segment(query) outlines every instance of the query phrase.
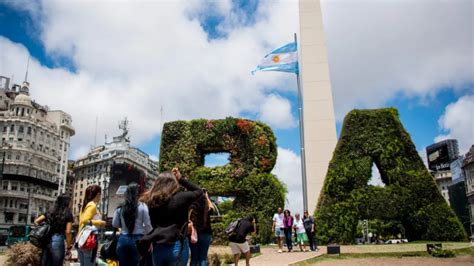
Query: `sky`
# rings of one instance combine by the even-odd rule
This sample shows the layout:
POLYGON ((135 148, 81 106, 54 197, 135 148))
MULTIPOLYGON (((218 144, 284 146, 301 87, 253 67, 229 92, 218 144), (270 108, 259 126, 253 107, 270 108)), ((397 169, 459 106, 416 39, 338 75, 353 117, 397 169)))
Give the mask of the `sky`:
MULTIPOLYGON (((24 1, 0 0, 0 75, 12 77, 15 83, 23 82, 27 59, 31 56, 28 78, 32 99, 53 109, 60 109, 72 115, 76 134, 71 140, 70 158, 74 159, 86 154, 91 146, 119 134, 118 122, 125 117, 129 119, 132 144, 137 146, 154 158, 158 158, 161 126, 163 122, 198 118, 217 119, 230 116, 261 120, 271 126, 277 138, 278 158, 273 172, 288 188, 287 203, 290 210, 302 211, 297 92, 294 74, 271 72, 249 74, 265 54, 277 47, 292 41, 294 33, 299 33, 298 1, 183 1, 24 1)), ((394 0, 378 1, 322 0, 322 10, 338 135, 345 114, 355 108, 395 107, 399 110, 401 121, 410 134, 422 158, 426 161, 425 146, 448 137, 458 139, 461 154, 465 154, 474 142, 474 101, 473 2, 469 0, 440 1, 436 0, 394 0)), ((224 165, 228 161, 225 154, 206 156, 206 166, 224 165)), ((374 167, 372 183, 377 184, 377 172, 374 167)))

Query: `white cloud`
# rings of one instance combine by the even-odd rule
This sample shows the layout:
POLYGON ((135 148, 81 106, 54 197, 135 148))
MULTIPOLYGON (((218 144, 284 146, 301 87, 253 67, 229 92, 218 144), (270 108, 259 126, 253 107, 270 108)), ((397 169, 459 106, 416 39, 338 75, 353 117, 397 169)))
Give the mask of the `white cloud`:
POLYGON ((385 187, 385 185, 382 180, 381 177, 380 173, 376 165, 374 164, 373 163, 371 177, 369 180, 368 184, 370 185, 382 187, 385 187))
POLYGON ((446 139, 456 139, 458 140, 460 155, 464 155, 474 143, 474 95, 467 95, 458 99, 458 101, 447 106, 444 113, 441 117, 438 122, 441 129, 448 132, 446 134, 437 136, 434 141, 437 142, 446 139))
POLYGON ((474 84, 473 17, 473 2, 469 0, 455 0, 451 1, 437 0, 395 1, 357 1, 345 0, 332 1, 324 0, 322 4, 330 70, 335 106, 336 115, 339 120, 352 108, 371 108, 383 106, 386 101, 395 96, 417 96, 430 99, 441 89, 451 87, 462 93, 468 84, 474 84))
POLYGON ((302 213, 303 209, 302 183, 301 172, 301 158, 291 150, 278 147, 278 156, 277 161, 275 167, 272 172, 274 174, 278 177, 279 180, 286 184, 288 191, 287 196, 287 203, 284 207, 288 209, 293 213, 302 213))
MULTIPOLYGON (((77 135, 72 138, 71 157, 76 158, 94 143, 95 119, 98 118, 97 139, 101 141, 106 133, 109 137, 118 134, 117 122, 127 116, 131 123, 132 144, 138 145, 156 137, 160 131, 160 105, 164 110, 164 120, 168 121, 180 119, 205 118, 216 119, 248 113, 257 114, 270 88, 274 91, 296 90, 294 79, 286 73, 269 73, 253 76, 249 73, 270 49, 289 41, 298 27, 297 2, 264 3, 258 8, 259 19, 250 27, 226 22, 227 38, 209 41, 198 20, 188 14, 206 4, 201 2, 173 1, 119 2, 44 1, 40 8, 20 8, 33 12, 35 18, 39 18, 41 32, 38 37, 51 58, 70 58, 76 69, 75 74, 63 68, 48 68, 33 58, 30 65, 29 78, 32 98, 55 109, 61 109, 71 114, 77 135), (267 31, 271 27, 278 27, 278 31, 267 31)), ((24 73, 28 51, 21 45, 0 36, 0 74, 8 76, 13 74, 17 77, 24 73)), ((230 3, 217 4, 217 12, 230 13, 230 3)), ((20 78, 15 78, 15 82, 22 82, 20 78)))
POLYGON ((260 108, 260 115, 259 119, 267 123, 271 126, 277 128, 289 128, 293 127, 297 124, 295 118, 291 112, 291 104, 289 100, 278 95, 274 94, 271 94, 265 98, 260 108))

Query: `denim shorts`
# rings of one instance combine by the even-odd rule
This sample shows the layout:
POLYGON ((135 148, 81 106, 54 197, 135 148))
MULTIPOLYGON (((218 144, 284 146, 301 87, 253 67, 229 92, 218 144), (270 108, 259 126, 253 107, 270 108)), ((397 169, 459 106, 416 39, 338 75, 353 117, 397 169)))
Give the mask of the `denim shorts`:
POLYGON ((275 237, 283 238, 285 237, 284 230, 285 229, 281 228, 277 227, 276 229, 275 227, 275 237))

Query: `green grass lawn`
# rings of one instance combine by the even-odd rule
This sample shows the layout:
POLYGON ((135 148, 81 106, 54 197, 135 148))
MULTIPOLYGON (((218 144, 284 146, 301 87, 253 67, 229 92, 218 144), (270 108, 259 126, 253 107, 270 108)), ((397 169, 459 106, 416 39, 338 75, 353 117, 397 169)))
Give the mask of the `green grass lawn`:
MULTIPOLYGON (((474 247, 471 247, 469 243, 461 242, 463 243, 455 242, 424 242, 422 243, 416 243, 398 244, 398 246, 405 246, 403 249, 410 247, 414 251, 406 250, 407 251, 399 250, 401 251, 379 252, 343 253, 339 255, 329 255, 325 254, 293 265, 296 266, 313 265, 319 262, 326 260, 342 260, 347 259, 370 258, 393 257, 401 258, 404 257, 430 257, 431 255, 426 252, 426 243, 443 243, 443 249, 449 249, 454 251, 457 256, 470 255, 474 255, 474 247), (419 250, 422 246, 424 250, 419 250)), ((362 249, 370 249, 370 245, 359 246, 353 246, 362 249)), ((385 246, 390 247, 389 245, 383 245, 385 246)))

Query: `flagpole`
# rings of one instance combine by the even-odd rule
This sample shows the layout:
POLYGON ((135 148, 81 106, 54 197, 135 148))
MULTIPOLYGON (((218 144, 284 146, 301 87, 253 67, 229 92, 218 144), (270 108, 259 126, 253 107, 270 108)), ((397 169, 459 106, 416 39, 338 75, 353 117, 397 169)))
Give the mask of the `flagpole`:
MULTIPOLYGON (((308 210, 307 186, 306 172, 305 155, 305 147, 304 128, 303 105, 302 93, 300 80, 299 67, 299 49, 297 49, 298 53, 298 71, 296 74, 298 93, 298 105, 299 115, 300 137, 300 142, 301 160, 302 182, 303 200, 303 204, 304 210, 308 210)), ((294 40, 297 47, 297 33, 294 34, 294 40)))

